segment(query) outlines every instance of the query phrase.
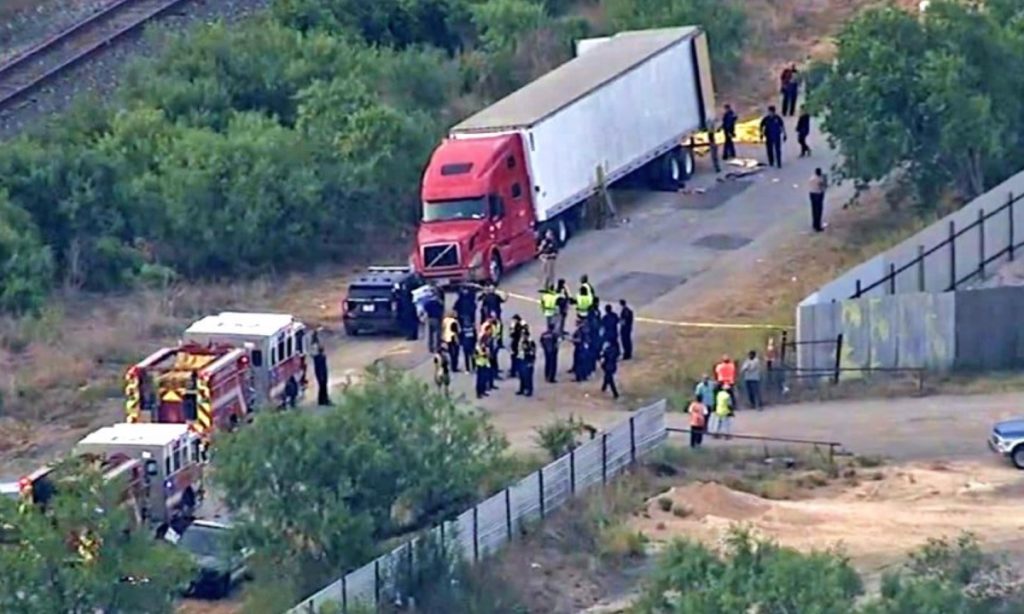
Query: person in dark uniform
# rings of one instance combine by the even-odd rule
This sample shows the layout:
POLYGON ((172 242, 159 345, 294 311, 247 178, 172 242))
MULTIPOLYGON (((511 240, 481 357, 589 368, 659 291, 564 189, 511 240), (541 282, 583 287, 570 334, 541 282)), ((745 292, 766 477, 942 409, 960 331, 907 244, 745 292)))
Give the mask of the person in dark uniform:
POLYGON ((617 370, 618 353, 613 345, 606 343, 601 353, 601 367, 604 374, 601 390, 602 393, 610 389, 614 399, 618 399, 619 395, 614 377, 617 370))
POLYGON ((524 327, 522 335, 522 358, 519 365, 519 371, 520 387, 517 394, 529 397, 533 396, 534 386, 534 374, 536 358, 536 343, 532 340, 528 327, 524 327))
POLYGON ((557 362, 558 354, 559 336, 554 326, 549 326, 547 330, 541 335, 540 343, 544 356, 544 378, 547 383, 557 383, 557 362))
POLYGON ((727 160, 736 158, 736 152, 734 140, 736 135, 736 126, 738 119, 737 115, 730 105, 726 103, 722 121, 722 128, 724 136, 724 141, 722 159, 727 160))
MULTIPOLYGON (((448 326, 448 330, 442 332, 442 339, 448 352, 450 368, 452 373, 459 373, 459 359, 461 343, 461 332, 462 328, 457 317, 454 318, 444 318, 443 323, 448 326)), ((467 371, 469 369, 467 364, 467 371)))
POLYGON ((444 316, 444 302, 437 292, 433 292, 426 301, 423 308, 427 323, 427 334, 428 348, 431 353, 436 352, 441 342, 441 323, 444 316))
POLYGON ((588 335, 585 329, 585 322, 580 320, 572 336, 572 341, 574 345, 573 358, 573 364, 571 370, 577 382, 585 381, 587 377, 586 366, 587 356, 589 352, 587 345, 588 335))
POLYGON ((782 167, 782 143, 787 139, 784 121, 782 117, 778 115, 774 106, 768 106, 768 114, 763 117, 760 126, 760 135, 766 146, 768 166, 782 167))
POLYGON ((406 335, 407 340, 414 341, 418 339, 419 323, 411 290, 405 287, 401 287, 395 291, 396 314, 400 330, 406 335))
POLYGON ((468 328, 475 328, 476 324, 476 297, 472 286, 464 285, 459 288, 457 297, 453 307, 460 325, 463 329, 468 328))
POLYGON ((800 151, 799 157, 806 157, 811 155, 811 150, 807 143, 807 139, 809 135, 811 127, 810 123, 811 117, 806 111, 802 111, 798 119, 796 129, 800 151))
POLYGON ((467 366, 467 370, 471 372, 475 371, 476 367, 475 362, 475 351, 477 343, 477 336, 475 327, 463 327, 461 333, 461 343, 464 356, 464 360, 467 366))
POLYGON ((634 314, 631 308, 629 308, 625 299, 620 299, 620 334, 622 349, 622 360, 631 360, 633 355, 633 342, 632 337, 634 321, 634 314))
POLYGON ((587 348, 588 350, 585 363, 586 369, 586 377, 588 378, 596 372, 600 358, 602 344, 599 326, 599 318, 592 314, 586 323, 587 341, 587 348))
POLYGON ((526 327, 520 316, 517 314, 512 317, 512 323, 510 329, 510 355, 511 365, 508 373, 509 377, 514 377, 518 376, 521 357, 521 344, 523 333, 526 327))
POLYGON ((297 405, 297 401, 299 390, 298 382, 294 376, 289 376, 284 389, 284 405, 288 408, 295 408, 297 405))
POLYGON ((328 392, 328 372, 326 355, 322 346, 318 344, 313 358, 314 374, 317 381, 318 389, 318 405, 323 406, 329 406, 331 403, 328 392))
POLYGON ((507 298, 503 293, 497 290, 492 283, 488 283, 484 288, 483 292, 477 298, 480 304, 480 318, 481 322, 494 315, 500 323, 502 317, 502 306, 507 298))
POLYGON ((619 348, 619 335, 620 317, 615 313, 611 304, 606 304, 601 322, 603 342, 613 344, 618 351, 619 348))
POLYGON ((558 316, 556 326, 554 331, 559 338, 566 336, 566 324, 572 299, 565 279, 559 279, 556 286, 555 291, 557 296, 556 303, 558 316))

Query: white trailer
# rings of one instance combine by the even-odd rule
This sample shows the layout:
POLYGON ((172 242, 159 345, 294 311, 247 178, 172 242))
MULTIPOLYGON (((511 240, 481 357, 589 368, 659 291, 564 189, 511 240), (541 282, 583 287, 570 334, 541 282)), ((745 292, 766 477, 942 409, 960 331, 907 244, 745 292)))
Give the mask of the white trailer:
POLYGON ((714 92, 706 34, 697 26, 625 32, 607 38, 581 41, 577 57, 451 128, 451 139, 489 137, 516 132, 522 135, 531 181, 537 223, 551 220, 589 197, 597 188, 597 173, 600 166, 608 184, 653 161, 653 178, 660 187, 675 189, 693 173, 693 152, 682 144, 690 135, 710 128, 715 116, 714 92))

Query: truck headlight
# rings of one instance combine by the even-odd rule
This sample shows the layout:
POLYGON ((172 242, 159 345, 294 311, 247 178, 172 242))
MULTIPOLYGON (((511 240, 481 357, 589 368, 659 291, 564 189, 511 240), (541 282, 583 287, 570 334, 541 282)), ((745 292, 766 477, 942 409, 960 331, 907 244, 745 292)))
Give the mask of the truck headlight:
POLYGON ((477 252, 472 258, 468 266, 472 269, 478 268, 482 265, 483 257, 482 252, 477 252))

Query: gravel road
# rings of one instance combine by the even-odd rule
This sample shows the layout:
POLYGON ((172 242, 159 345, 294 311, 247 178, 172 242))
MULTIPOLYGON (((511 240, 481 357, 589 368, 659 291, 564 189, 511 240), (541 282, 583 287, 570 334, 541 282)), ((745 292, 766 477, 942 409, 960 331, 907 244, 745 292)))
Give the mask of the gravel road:
MULTIPOLYGON (((35 92, 29 99, 6 112, 0 114, 0 141, 9 139, 26 129, 44 122, 65 110, 80 96, 89 92, 107 100, 114 91, 131 59, 152 54, 156 51, 150 38, 139 33, 126 36, 66 72, 35 92)), ((192 0, 151 23, 148 27, 156 27, 177 30, 218 20, 229 22, 239 21, 267 8, 272 0, 192 0)), ((34 36, 34 41, 79 19, 89 12, 88 7, 60 14, 60 22, 64 25, 34 36)), ((95 8, 106 3, 96 1, 67 3, 95 8)))

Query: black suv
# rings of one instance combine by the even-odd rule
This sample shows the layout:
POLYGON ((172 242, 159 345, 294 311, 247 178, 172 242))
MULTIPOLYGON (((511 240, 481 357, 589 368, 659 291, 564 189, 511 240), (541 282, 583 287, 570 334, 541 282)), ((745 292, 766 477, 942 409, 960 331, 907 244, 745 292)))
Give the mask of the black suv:
POLYGON ((396 299, 400 290, 407 290, 413 292, 425 284, 422 278, 408 267, 369 267, 367 271, 349 285, 347 296, 342 302, 342 315, 346 334, 353 336, 363 333, 396 333, 400 331, 397 318, 396 299))

